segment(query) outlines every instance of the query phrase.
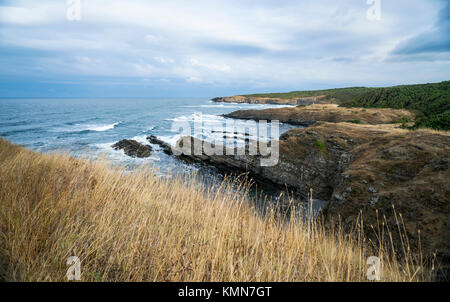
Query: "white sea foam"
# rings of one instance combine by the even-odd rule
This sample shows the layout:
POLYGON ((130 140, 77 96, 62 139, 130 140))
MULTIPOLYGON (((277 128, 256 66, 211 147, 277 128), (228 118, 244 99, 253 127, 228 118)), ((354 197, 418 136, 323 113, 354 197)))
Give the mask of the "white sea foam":
POLYGON ((146 130, 142 130, 142 133, 147 133, 152 131, 156 129, 158 127, 154 126, 152 126, 148 127, 146 130))
POLYGON ((121 123, 119 122, 117 122, 112 124, 106 125, 86 125, 86 129, 83 130, 91 131, 95 131, 100 132, 107 131, 113 129, 121 123))
POLYGON ((166 143, 172 146, 175 146, 177 141, 183 136, 180 134, 175 134, 177 135, 162 136, 158 136, 157 138, 166 143))
MULTIPOLYGON (((98 143, 94 145, 97 150, 96 152, 97 156, 102 156, 100 155, 106 154, 109 160, 113 162, 118 164, 125 163, 144 164, 150 162, 158 162, 162 159, 155 153, 157 152, 152 152, 150 158, 132 158, 125 154, 123 150, 116 150, 112 147, 116 142, 109 142, 107 143, 98 143)), ((142 139, 138 137, 132 138, 143 143, 142 139)))
MULTIPOLYGON (((184 115, 174 118, 168 120, 175 122, 189 122, 194 132, 195 137, 209 141, 214 141, 219 142, 223 140, 225 135, 227 138, 227 144, 232 138, 236 137, 235 141, 239 144, 247 138, 256 139, 265 141, 269 140, 267 136, 268 135, 258 134, 258 125, 255 121, 239 120, 228 119, 221 116, 209 114, 194 113, 190 115, 184 115), (227 129, 227 126, 231 126, 231 129, 227 129)), ((167 143, 174 145, 181 136, 182 135, 176 132, 176 135, 168 136, 162 136, 161 139, 167 143)))
POLYGON ((149 143, 146 138, 147 138, 147 135, 139 135, 132 138, 132 140, 134 140, 142 144, 149 144, 149 143))
POLYGON ((186 122, 184 121, 191 122, 195 122, 212 123, 216 124, 217 123, 223 123, 226 119, 222 117, 221 116, 209 114, 194 113, 190 115, 184 115, 174 118, 169 118, 165 119, 166 121, 181 122, 186 122))
POLYGON ((78 132, 87 131, 102 132, 107 131, 113 129, 121 123, 119 122, 115 122, 117 123, 109 124, 76 124, 72 126, 66 127, 59 127, 55 128, 50 132, 78 132))
POLYGON ((212 104, 196 106, 188 105, 189 106, 184 106, 182 107, 189 108, 218 108, 237 109, 268 109, 273 108, 292 107, 296 107, 296 105, 282 104, 256 104, 236 103, 216 103, 212 104))

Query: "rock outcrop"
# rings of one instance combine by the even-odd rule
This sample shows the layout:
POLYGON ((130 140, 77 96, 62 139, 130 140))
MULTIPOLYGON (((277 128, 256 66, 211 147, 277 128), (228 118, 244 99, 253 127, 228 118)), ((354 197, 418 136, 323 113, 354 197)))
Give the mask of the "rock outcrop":
POLYGON ((436 252, 437 258, 444 267, 444 273, 449 277, 450 258, 450 135, 427 131, 395 131, 382 135, 375 135, 367 142, 357 146, 349 152, 350 161, 336 181, 331 198, 325 210, 327 217, 331 218, 340 216, 345 225, 352 227, 360 214, 363 218, 366 233, 374 240, 376 231, 383 223, 392 234, 394 243, 400 252, 402 248, 402 240, 399 233, 405 235, 412 249, 417 250, 419 241, 426 257, 436 252))
POLYGON ((346 122, 366 124, 382 124, 406 122, 410 122, 414 120, 415 116, 412 112, 406 110, 388 109, 379 109, 351 108, 338 107, 337 105, 313 105, 309 106, 302 106, 287 108, 276 108, 261 110, 242 110, 223 115, 224 117, 241 119, 256 120, 278 120, 281 122, 295 125, 308 126, 312 125, 317 121, 331 122, 335 123, 342 122, 346 122))
POLYGON ((222 97, 218 97, 211 100, 215 102, 234 103, 261 104, 266 104, 289 105, 308 105, 316 103, 321 103, 326 104, 331 102, 325 99, 326 97, 325 95, 321 96, 310 97, 294 98, 275 98, 261 97, 243 96, 239 96, 222 97))
MULTIPOLYGON (((263 179, 264 177, 260 175, 258 167, 260 162, 260 156, 253 156, 245 155, 245 150, 243 151, 238 151, 239 148, 227 151, 227 148, 223 146, 217 146, 208 142, 200 140, 196 138, 187 136, 181 138, 177 141, 175 146, 172 146, 154 136, 147 137, 150 143, 159 145, 164 153, 175 156, 180 159, 191 163, 196 162, 213 166, 226 173, 244 172, 249 172, 256 178, 263 179), (209 154, 204 150, 211 150, 215 148, 222 150, 222 155, 209 154), (224 155, 227 154, 244 154, 244 155, 224 155)), ((266 180, 270 180, 267 177, 266 180)))
POLYGON ((131 157, 145 158, 150 156, 152 150, 151 146, 147 145, 144 145, 134 140, 129 140, 125 139, 115 143, 112 147, 116 150, 123 150, 125 154, 131 157))
MULTIPOLYGON (((328 201, 324 213, 329 221, 337 220, 339 216, 346 227, 353 227, 359 214, 363 213, 365 229, 369 237, 375 240, 374 228, 384 219, 396 245, 401 243, 398 226, 402 228, 400 214, 404 222, 406 234, 412 249, 417 248, 419 240, 419 230, 424 255, 429 256, 436 252, 440 261, 446 265, 450 264, 450 166, 450 135, 426 130, 412 131, 395 128, 391 125, 359 125, 347 123, 334 123, 318 122, 312 127, 300 129, 292 129, 281 135, 279 142, 279 160, 277 165, 269 167, 260 166, 260 156, 240 155, 206 155, 201 149, 210 144, 191 137, 184 137, 178 141, 177 147, 182 148, 187 143, 191 143, 191 152, 178 156, 182 159, 212 165, 224 171, 246 171, 260 179, 265 179, 281 186, 288 186, 305 199, 311 187, 315 198, 328 201)), ((165 148, 172 148, 163 142, 158 142, 165 148)), ((153 139, 152 143, 159 143, 153 139)))
POLYGON ((163 152, 167 154, 168 155, 173 155, 172 148, 172 146, 157 138, 156 136, 152 135, 150 136, 148 136, 147 139, 151 144, 158 145, 162 148, 163 152))

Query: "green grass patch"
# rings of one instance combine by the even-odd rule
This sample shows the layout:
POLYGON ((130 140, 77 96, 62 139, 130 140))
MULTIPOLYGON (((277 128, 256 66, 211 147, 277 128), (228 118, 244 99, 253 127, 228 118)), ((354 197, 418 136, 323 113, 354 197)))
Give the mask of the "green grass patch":
POLYGON ((320 140, 317 140, 315 143, 315 145, 319 150, 324 151, 326 147, 325 143, 320 140))

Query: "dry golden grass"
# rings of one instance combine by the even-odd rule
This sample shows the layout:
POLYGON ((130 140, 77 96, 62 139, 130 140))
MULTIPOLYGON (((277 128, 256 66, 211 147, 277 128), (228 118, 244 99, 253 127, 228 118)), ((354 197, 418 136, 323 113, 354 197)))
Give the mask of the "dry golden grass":
POLYGON ((66 259, 72 255, 81 258, 82 281, 366 281, 367 258, 372 255, 380 256, 383 266, 382 281, 412 281, 431 280, 423 266, 414 263, 415 256, 410 254, 397 261, 390 256, 397 251, 388 251, 382 246, 371 248, 365 242, 361 234, 345 234, 338 228, 326 229, 321 222, 308 223, 299 219, 281 220, 272 210, 262 218, 246 199, 245 189, 233 190, 224 182, 217 191, 213 192, 197 183, 180 179, 164 180, 143 169, 131 174, 104 164, 77 160, 65 155, 41 155, 11 144, 0 139, 0 257, 1 279, 8 281, 66 281, 66 259))
POLYGON ((363 124, 341 123, 354 128, 378 130, 388 133, 397 134, 406 134, 410 133, 427 134, 437 134, 441 135, 450 136, 450 131, 443 130, 439 130, 428 128, 423 128, 411 130, 403 127, 399 124, 377 124, 375 125, 363 124))
POLYGON ((414 114, 408 110, 385 108, 353 108, 339 107, 335 104, 312 104, 314 105, 292 107, 272 108, 261 110, 241 110, 230 113, 224 116, 235 118, 258 120, 278 120, 282 122, 294 124, 307 122, 326 122, 337 123, 352 122, 360 124, 378 125, 379 124, 392 124, 399 123, 403 120, 413 122, 415 118, 414 114))

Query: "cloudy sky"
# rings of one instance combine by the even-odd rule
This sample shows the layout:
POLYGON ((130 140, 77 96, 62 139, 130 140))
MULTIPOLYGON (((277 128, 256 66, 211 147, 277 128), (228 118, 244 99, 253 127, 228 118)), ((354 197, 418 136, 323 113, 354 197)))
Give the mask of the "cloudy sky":
POLYGON ((80 0, 80 20, 70 20, 77 17, 76 1, 56 0, 24 0, 0 1, 0 97, 88 97, 126 96, 130 97, 193 96, 209 97, 245 93, 284 91, 353 86, 376 86, 443 81, 450 79, 450 0, 288 0, 284 1, 254 0, 160 1, 146 0, 80 0))

